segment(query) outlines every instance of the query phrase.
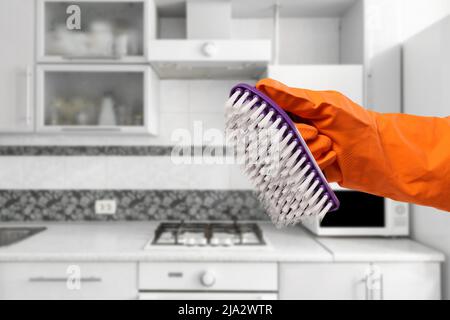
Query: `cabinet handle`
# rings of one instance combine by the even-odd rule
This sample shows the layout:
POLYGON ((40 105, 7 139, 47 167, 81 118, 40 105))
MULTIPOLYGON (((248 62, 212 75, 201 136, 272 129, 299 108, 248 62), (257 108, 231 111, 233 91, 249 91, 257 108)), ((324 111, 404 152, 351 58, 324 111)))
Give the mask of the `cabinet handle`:
POLYGON ((383 300, 384 300, 384 279, 382 274, 381 274, 379 279, 380 283, 380 299, 383 300))
POLYGON ((65 55, 67 56, 62 56, 63 59, 68 60, 121 60, 122 58, 121 56, 117 56, 113 55, 109 56, 75 56, 65 55))
POLYGON ((123 129, 119 128, 107 128, 97 127, 99 128, 91 127, 84 127, 80 128, 72 127, 63 127, 62 126, 61 131, 70 132, 119 132, 123 129))
POLYGON ((375 288, 376 284, 379 284, 379 298, 384 301, 384 286, 383 275, 379 269, 377 267, 371 266, 368 270, 365 277, 361 280, 365 283, 365 300, 375 300, 375 288))
MULTIPOLYGON (((30 279, 29 277, 29 282, 67 282, 68 278, 64 277, 31 277, 30 279)), ((76 280, 78 280, 81 282, 100 282, 103 280, 99 277, 82 277, 76 280)))
POLYGON ((32 80, 33 74, 32 67, 28 66, 27 67, 25 72, 26 80, 26 111, 25 118, 26 124, 28 127, 31 123, 31 106, 32 100, 31 96, 32 88, 32 80))

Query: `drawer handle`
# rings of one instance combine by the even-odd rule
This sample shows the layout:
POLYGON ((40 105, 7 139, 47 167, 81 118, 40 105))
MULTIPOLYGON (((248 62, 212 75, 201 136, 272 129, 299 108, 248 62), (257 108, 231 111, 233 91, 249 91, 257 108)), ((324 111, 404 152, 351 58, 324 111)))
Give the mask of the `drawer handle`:
MULTIPOLYGON (((29 282, 67 282, 68 278, 64 277, 31 277, 30 279, 29 277, 29 282)), ((101 282, 102 280, 101 278, 97 277, 83 277, 78 279, 81 282, 101 282)))
POLYGON ((181 272, 168 272, 168 277, 171 278, 181 278, 183 277, 183 273, 181 272))

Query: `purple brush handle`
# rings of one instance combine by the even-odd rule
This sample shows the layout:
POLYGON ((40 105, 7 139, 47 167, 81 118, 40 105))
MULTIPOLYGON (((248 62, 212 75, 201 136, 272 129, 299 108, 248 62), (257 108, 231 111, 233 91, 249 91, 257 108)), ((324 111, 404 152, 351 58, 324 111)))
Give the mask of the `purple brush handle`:
MULTIPOLYGON (((335 211, 339 208, 340 204, 335 194, 331 188, 310 151, 306 143, 300 134, 296 127, 294 123, 284 110, 280 107, 269 97, 252 86, 244 83, 241 83, 236 85, 231 89, 230 96, 233 95, 236 90, 249 91, 260 98, 274 110, 276 114, 282 117, 285 123, 291 129, 286 131, 284 136, 286 136, 289 132, 293 132, 295 138, 300 144, 305 152, 306 157, 308 162, 313 170, 317 173, 320 185, 325 189, 327 194, 328 194, 333 205, 329 211, 335 211)), ((251 107, 254 108, 255 106, 251 107)))

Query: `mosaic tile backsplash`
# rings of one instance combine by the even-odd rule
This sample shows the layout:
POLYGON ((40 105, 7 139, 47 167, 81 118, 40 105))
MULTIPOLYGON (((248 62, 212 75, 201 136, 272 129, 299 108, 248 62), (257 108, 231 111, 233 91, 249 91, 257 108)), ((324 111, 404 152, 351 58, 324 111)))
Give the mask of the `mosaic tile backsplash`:
MULTIPOLYGON (((0 147, 0 156, 170 156, 175 146, 91 146, 54 146, 50 145, 46 146, 12 146, 4 145, 0 147)), ((190 154, 202 154, 207 147, 210 155, 214 155, 216 149, 222 154, 220 155, 234 152, 234 149, 227 150, 227 148, 222 146, 191 146, 186 150, 190 150, 190 154)))
POLYGON ((267 215, 252 191, 228 191, 171 190, 75 190, 0 190, 0 221, 84 221, 129 220, 226 220, 234 219, 245 220, 268 220, 267 215), (117 199, 117 210, 115 216, 95 215, 95 201, 101 199, 117 199))

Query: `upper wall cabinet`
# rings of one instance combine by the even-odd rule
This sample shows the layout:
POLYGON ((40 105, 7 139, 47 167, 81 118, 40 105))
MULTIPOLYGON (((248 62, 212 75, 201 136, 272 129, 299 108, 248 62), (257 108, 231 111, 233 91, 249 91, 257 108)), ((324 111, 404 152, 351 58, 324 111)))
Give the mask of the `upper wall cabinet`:
POLYGON ((2 0, 0 3, 0 38, 2 42, 0 66, 0 132, 28 132, 33 130, 33 112, 34 106, 33 99, 34 47, 34 0, 2 0))
POLYGON ((97 63, 101 62, 114 63, 144 63, 147 50, 147 41, 153 37, 155 30, 147 23, 152 17, 154 7, 144 0, 80 0, 71 2, 52 0, 38 0, 37 15, 38 19, 37 46, 37 62, 64 63, 97 63))
MULTIPOLYGON (((280 0, 279 21, 274 33, 276 38, 274 64, 268 67, 267 76, 275 79, 293 87, 300 87, 315 90, 331 90, 340 91, 359 104, 365 104, 365 80, 364 69, 366 51, 365 34, 366 24, 364 4, 364 0, 329 0, 325 6, 321 1, 313 2, 280 0)), ((242 25, 246 22, 242 21, 242 25)))
POLYGON ((145 133, 157 134, 158 120, 157 111, 158 99, 158 80, 154 72, 149 66, 141 65, 100 65, 58 64, 56 65, 42 65, 38 66, 37 97, 37 128, 38 132, 57 133, 145 133))

